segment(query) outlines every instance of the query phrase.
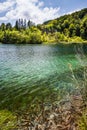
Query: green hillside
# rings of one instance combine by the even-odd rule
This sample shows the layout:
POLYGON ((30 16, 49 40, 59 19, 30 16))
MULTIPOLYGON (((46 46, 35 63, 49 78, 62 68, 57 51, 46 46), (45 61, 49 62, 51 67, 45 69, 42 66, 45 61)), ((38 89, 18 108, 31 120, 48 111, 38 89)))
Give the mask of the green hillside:
POLYGON ((75 41, 73 40, 77 41, 76 40, 78 41, 87 40, 87 8, 83 9, 81 11, 75 12, 74 13, 62 16, 56 19, 45 22, 44 23, 43 25, 39 25, 38 27, 42 32, 46 32, 48 34, 55 34, 55 37, 57 41, 75 41))
POLYGON ((6 23, 8 24, 2 23, 0 26, 0 42, 5 43, 15 43, 19 44, 21 43, 25 44, 48 43, 53 43, 66 42, 67 43, 72 42, 70 43, 75 42, 75 43, 82 42, 80 43, 85 42, 86 44, 87 40, 87 8, 85 8, 80 11, 72 13, 72 14, 65 15, 53 20, 47 21, 40 25, 36 25, 32 22, 29 20, 27 23, 25 19, 19 19, 15 22, 15 26, 14 27, 10 24, 12 23, 6 23))

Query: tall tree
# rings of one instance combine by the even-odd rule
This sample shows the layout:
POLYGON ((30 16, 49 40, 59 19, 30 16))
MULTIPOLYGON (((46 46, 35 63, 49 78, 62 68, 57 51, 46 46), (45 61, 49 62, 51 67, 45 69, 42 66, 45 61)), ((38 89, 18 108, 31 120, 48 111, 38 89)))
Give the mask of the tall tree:
POLYGON ((19 27, 18 24, 18 20, 17 19, 15 23, 15 27, 18 31, 19 27))
POLYGON ((6 26, 7 31, 8 30, 12 30, 12 26, 11 23, 7 23, 6 26))
POLYGON ((23 27, 25 30, 27 26, 26 19, 24 19, 23 27))
POLYGON ((31 21, 29 20, 28 23, 27 22, 29 29, 31 26, 35 26, 35 24, 31 21))
POLYGON ((6 30, 6 26, 5 23, 2 23, 0 27, 2 31, 5 31, 6 30))

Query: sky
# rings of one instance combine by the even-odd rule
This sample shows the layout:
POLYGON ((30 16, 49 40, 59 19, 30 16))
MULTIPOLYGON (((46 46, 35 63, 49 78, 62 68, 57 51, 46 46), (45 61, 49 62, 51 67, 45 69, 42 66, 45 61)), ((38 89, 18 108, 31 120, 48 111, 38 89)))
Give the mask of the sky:
POLYGON ((17 19, 22 18, 27 20, 31 20, 33 22, 37 24, 43 23, 43 22, 48 20, 57 18, 61 16, 62 15, 67 14, 80 10, 84 8, 87 8, 87 0, 0 0, 0 25, 3 21, 4 22, 6 23, 11 22, 13 25, 14 23, 17 19))

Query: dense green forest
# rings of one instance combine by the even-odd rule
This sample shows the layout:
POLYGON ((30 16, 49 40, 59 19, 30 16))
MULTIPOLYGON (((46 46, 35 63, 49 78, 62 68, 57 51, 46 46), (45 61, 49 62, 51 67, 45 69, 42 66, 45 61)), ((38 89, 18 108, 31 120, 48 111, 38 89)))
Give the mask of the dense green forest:
POLYGON ((87 8, 85 8, 80 11, 72 13, 72 14, 65 15, 53 20, 47 21, 42 24, 36 25, 32 22, 29 20, 30 21, 26 21, 26 19, 19 19, 16 21, 14 26, 11 25, 11 23, 6 23, 8 24, 2 23, 0 26, 0 42, 3 43, 15 43, 20 44, 18 43, 32 44, 39 43, 37 44, 44 43, 50 43, 69 42, 86 42, 87 40, 87 8))

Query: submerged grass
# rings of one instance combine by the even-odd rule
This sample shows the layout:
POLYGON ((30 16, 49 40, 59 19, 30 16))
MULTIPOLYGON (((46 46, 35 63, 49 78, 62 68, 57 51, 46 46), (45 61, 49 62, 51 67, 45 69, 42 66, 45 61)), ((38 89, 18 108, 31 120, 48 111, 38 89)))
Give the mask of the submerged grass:
POLYGON ((11 112, 7 110, 0 110, 0 130, 14 130, 16 128, 17 120, 15 115, 11 112))
POLYGON ((81 46, 75 48, 76 50, 76 56, 82 66, 81 73, 80 71, 77 75, 73 70, 73 66, 69 63, 68 65, 71 72, 70 78, 72 83, 75 88, 73 91, 67 91, 67 86, 62 84, 62 89, 61 87, 56 89, 55 88, 43 87, 32 90, 29 94, 31 94, 28 96, 27 107, 25 103, 26 98, 24 98, 23 102, 24 106, 22 109, 18 109, 16 110, 17 105, 16 102, 17 101, 19 108, 21 100, 20 101, 18 96, 18 101, 16 100, 14 104, 15 112, 12 112, 8 110, 0 110, 0 130, 30 130, 28 129, 35 130, 41 130, 45 129, 50 130, 60 130, 66 129, 66 130, 70 129, 83 130, 87 130, 87 85, 87 65, 86 58, 81 45, 81 46), (38 92, 38 96, 37 94, 38 92))
MULTIPOLYGON (((81 75, 82 79, 79 79, 79 77, 75 75, 72 69, 72 67, 70 64, 69 67, 72 73, 72 79, 75 83, 76 84, 76 88, 77 88, 79 93, 81 97, 82 103, 80 111, 81 111, 81 115, 77 116, 78 118, 77 117, 78 130, 87 130, 87 58, 83 50, 82 45, 78 46, 74 49, 76 49, 76 56, 81 65, 83 69, 81 71, 81 75)), ((80 103, 81 105, 81 102, 80 103)))

